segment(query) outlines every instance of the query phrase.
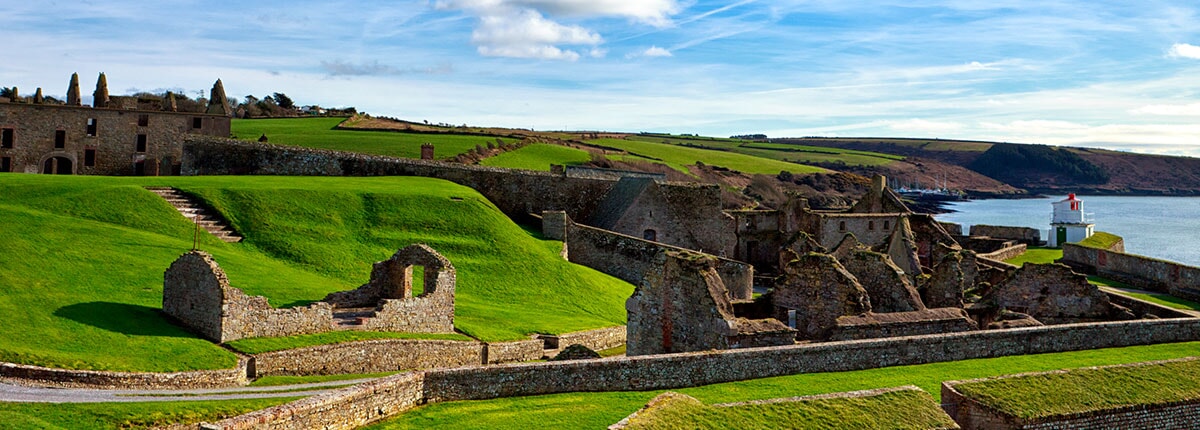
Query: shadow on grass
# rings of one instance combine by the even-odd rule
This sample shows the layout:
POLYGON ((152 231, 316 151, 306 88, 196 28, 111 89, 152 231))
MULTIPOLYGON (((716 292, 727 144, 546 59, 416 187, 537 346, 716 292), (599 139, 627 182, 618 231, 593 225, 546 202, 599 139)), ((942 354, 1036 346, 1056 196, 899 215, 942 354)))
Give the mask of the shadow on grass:
POLYGON ((183 329, 173 324, 162 315, 159 308, 121 303, 109 302, 87 302, 65 306, 55 310, 54 315, 105 330, 130 335, 168 337, 196 337, 183 329))

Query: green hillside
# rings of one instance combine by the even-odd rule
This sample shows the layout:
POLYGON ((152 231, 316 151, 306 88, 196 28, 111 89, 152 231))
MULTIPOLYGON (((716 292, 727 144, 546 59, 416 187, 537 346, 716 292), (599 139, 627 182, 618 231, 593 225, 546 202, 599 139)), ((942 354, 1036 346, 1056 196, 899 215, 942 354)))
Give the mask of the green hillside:
POLYGON ((550 164, 567 165, 577 165, 590 161, 591 156, 588 152, 560 145, 544 144, 533 144, 489 158, 483 160, 479 163, 486 166, 531 170, 550 171, 550 164))
POLYGON ((400 247, 423 241, 447 256, 458 270, 456 326, 467 334, 489 341, 525 338, 530 332, 556 333, 623 324, 624 304, 633 286, 559 258, 561 243, 536 239, 507 218, 474 190, 443 181, 423 178, 188 177, 120 178, 0 174, 0 238, 0 286, 0 312, 8 316, 6 329, 0 332, 0 360, 67 368, 118 370, 167 371, 232 367, 236 358, 230 353, 170 323, 160 314, 162 274, 172 261, 192 246, 193 226, 164 201, 141 187, 148 185, 173 186, 201 195, 224 213, 247 239, 240 244, 225 244, 202 232, 200 248, 213 254, 234 285, 253 295, 264 295, 276 306, 300 305, 320 299, 330 292, 354 288, 367 280, 371 263, 387 258, 400 247))
POLYGON ((687 165, 693 165, 698 161, 705 164, 723 167, 751 174, 765 174, 776 175, 783 171, 795 173, 809 173, 828 172, 823 168, 765 158, 733 152, 676 145, 624 139, 598 139, 587 141, 590 143, 620 149, 628 152, 628 155, 607 155, 609 159, 646 161, 664 164, 688 174, 687 165))
POLYGON ((786 143, 772 143, 727 139, 720 139, 697 137, 681 137, 658 135, 637 135, 628 137, 627 140, 658 143, 731 152, 769 159, 797 163, 840 163, 852 166, 878 166, 890 164, 894 161, 903 160, 903 156, 867 151, 786 143))
MULTIPOLYGON (((434 133, 418 133, 348 130, 335 128, 345 118, 316 117, 311 118, 233 119, 230 132, 238 139, 255 141, 265 134, 269 143, 409 158, 420 158, 420 144, 429 143, 435 144, 435 156, 440 159, 448 159, 481 145, 485 146, 490 142, 494 144, 498 138, 486 136, 434 133)), ((513 139, 500 139, 512 143, 513 139)))

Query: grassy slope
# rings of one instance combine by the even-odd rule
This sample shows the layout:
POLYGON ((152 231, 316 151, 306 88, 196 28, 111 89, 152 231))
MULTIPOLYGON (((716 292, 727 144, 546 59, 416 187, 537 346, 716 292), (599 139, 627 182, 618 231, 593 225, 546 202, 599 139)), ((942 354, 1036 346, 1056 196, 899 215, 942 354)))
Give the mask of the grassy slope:
POLYGON ((480 164, 487 166, 542 171, 550 171, 550 164, 567 165, 576 165, 584 163, 591 159, 590 154, 584 151, 560 145, 542 144, 532 144, 516 150, 507 152, 482 160, 480 164))
POLYGON ((225 344, 241 353, 254 354, 311 346, 342 343, 352 341, 375 339, 407 339, 472 341, 469 337, 459 334, 375 332, 347 331, 337 331, 324 333, 279 337, 255 338, 240 339, 225 344))
POLYGON ((116 178, 0 174, 0 188, 5 191, 0 207, 0 245, 0 312, 8 316, 6 329, 0 332, 0 359, 63 368, 163 371, 232 367, 234 355, 167 322, 160 313, 162 273, 177 256, 191 247, 192 225, 165 202, 140 186, 169 184, 207 196, 230 217, 248 239, 240 244, 225 244, 203 233, 201 248, 214 254, 234 285, 253 295, 266 295, 275 306, 302 304, 323 298, 329 292, 353 288, 366 281, 371 263, 386 258, 399 248, 413 242, 425 242, 447 255, 458 270, 456 325, 465 332, 489 340, 519 339, 532 332, 556 333, 621 324, 624 320, 623 302, 633 289, 629 284, 560 259, 558 242, 537 240, 509 220, 473 190, 442 181, 420 178, 309 178, 263 177, 116 178))
POLYGON ((1007 263, 1020 266, 1027 262, 1038 264, 1048 264, 1052 263, 1056 260, 1061 259, 1063 255, 1063 251, 1059 248, 1052 248, 1031 246, 1027 248, 1026 252, 1018 256, 1004 261, 1007 263))
MULTIPOLYGON (((231 133, 239 139, 256 140, 265 133, 270 143, 410 158, 420 158, 420 144, 433 142, 437 158, 442 159, 451 158, 472 149, 477 145, 485 146, 490 142, 494 143, 497 138, 488 136, 370 131, 340 130, 334 128, 344 118, 287 118, 283 119, 236 119, 232 122, 231 133)), ((508 143, 512 139, 501 139, 508 143)))
MULTIPOLYGON (((827 170, 817 167, 768 159, 737 153, 632 140, 614 139, 596 139, 588 142, 604 146, 617 148, 646 157, 651 157, 662 161, 650 160, 655 162, 664 163, 677 170, 687 173, 687 166, 700 161, 706 164, 724 167, 750 174, 769 174, 774 175, 784 171, 795 173, 807 173, 826 172, 827 170)), ((621 159, 621 156, 608 156, 614 159, 621 159)))
POLYGON ((296 398, 274 398, 228 401, 153 402, 56 404, 50 403, 0 403, 0 421, 5 429, 21 430, 80 429, 139 429, 178 423, 211 422, 287 402, 296 398))
POLYGON ((1143 404, 1158 404, 1200 398, 1200 362, 1195 360, 1139 366, 1093 369, 1078 369, 1068 372, 999 379, 958 385, 958 391, 1009 414, 1025 418, 1035 418, 1143 404))
POLYGON ((838 398, 724 407, 710 407, 692 398, 677 397, 642 412, 628 423, 631 430, 710 429, 778 429, 782 428, 881 429, 907 429, 920 430, 952 427, 955 423, 939 407, 928 393, 914 390, 893 392, 862 398, 838 398))
MULTIPOLYGON (((694 397, 708 404, 809 395, 907 385, 916 385, 940 399, 940 383, 945 380, 966 379, 1066 368, 1130 363, 1200 355, 1200 342, 1183 343, 971 360, 831 373, 814 373, 753 380, 674 390, 694 397)), ((506 429, 543 428, 603 428, 618 421, 639 408, 662 391, 642 392, 573 393, 476 401, 453 402, 428 405, 371 428, 379 429, 478 428, 506 429)))
POLYGON ((1118 236, 1109 233, 1097 231, 1091 236, 1077 243, 1082 246, 1101 249, 1108 249, 1118 242, 1122 240, 1122 238, 1118 236))
POLYGON ((897 160, 904 160, 903 156, 856 150, 791 144, 779 144, 723 139, 691 139, 683 138, 640 135, 628 137, 628 140, 715 149, 781 161, 801 163, 842 162, 848 165, 859 165, 872 166, 885 165, 897 160))

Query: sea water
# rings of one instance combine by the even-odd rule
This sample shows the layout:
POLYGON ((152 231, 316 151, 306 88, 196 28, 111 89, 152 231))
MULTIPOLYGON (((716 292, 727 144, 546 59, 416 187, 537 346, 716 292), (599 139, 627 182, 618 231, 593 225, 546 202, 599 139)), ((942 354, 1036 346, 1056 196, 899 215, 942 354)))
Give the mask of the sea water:
MULTIPOLYGON (((1111 233, 1124 238, 1126 252, 1175 261, 1194 266, 1200 266, 1200 197, 1138 197, 1116 196, 1077 196, 1083 203, 1083 211, 1095 222, 1095 230, 1111 233)), ((1044 241, 1048 236, 1052 210, 1051 203, 1062 200, 1066 196, 1051 196, 1047 198, 1010 200, 977 200, 948 203, 947 208, 957 212, 937 216, 937 220, 961 224, 966 234, 971 226, 979 224, 1038 228, 1044 241)))

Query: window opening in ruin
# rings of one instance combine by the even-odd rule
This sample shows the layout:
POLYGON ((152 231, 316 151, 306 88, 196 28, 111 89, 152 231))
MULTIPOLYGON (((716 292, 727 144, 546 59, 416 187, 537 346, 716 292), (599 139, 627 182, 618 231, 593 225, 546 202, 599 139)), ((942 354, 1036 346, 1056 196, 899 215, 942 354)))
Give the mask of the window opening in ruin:
POLYGON ((13 148, 15 139, 14 130, 15 129, 9 128, 0 129, 0 148, 13 148))
POLYGON ((84 166, 91 167, 95 166, 96 149, 91 148, 86 148, 84 154, 84 166))
POLYGON ((874 221, 868 221, 868 230, 873 231, 875 227, 874 221))
POLYGON ((55 135, 55 143, 54 147, 57 149, 61 149, 65 148, 66 134, 65 130, 56 130, 55 135))
POLYGON ((11 172, 11 157, 0 157, 0 172, 11 172))
POLYGON ((194 129, 198 129, 202 128, 202 118, 200 117, 194 117, 192 120, 192 128, 194 129))
POLYGON ((844 221, 840 221, 839 224, 839 231, 843 232, 846 231, 846 222, 844 221))
POLYGON ((147 144, 147 134, 138 134, 136 142, 136 148, 135 152, 146 152, 147 144))
POLYGON ((883 230, 889 230, 890 226, 890 221, 886 220, 884 221, 883 222, 883 230))
POLYGON ((643 239, 650 241, 656 241, 657 239, 657 234, 655 230, 651 229, 646 229, 643 233, 643 239))
POLYGON ((148 114, 140 114, 138 118, 138 126, 139 126, 143 127, 148 126, 149 116, 148 114))
POLYGON ((93 137, 97 136, 97 131, 98 123, 97 119, 93 118, 88 118, 87 123, 87 130, 86 135, 93 137))
POLYGON ((408 294, 407 297, 416 297, 424 294, 425 280, 425 266, 414 265, 406 268, 405 282, 407 283, 405 290, 408 294))
POLYGON ((144 160, 135 162, 134 167, 134 176, 145 176, 145 164, 144 160))

